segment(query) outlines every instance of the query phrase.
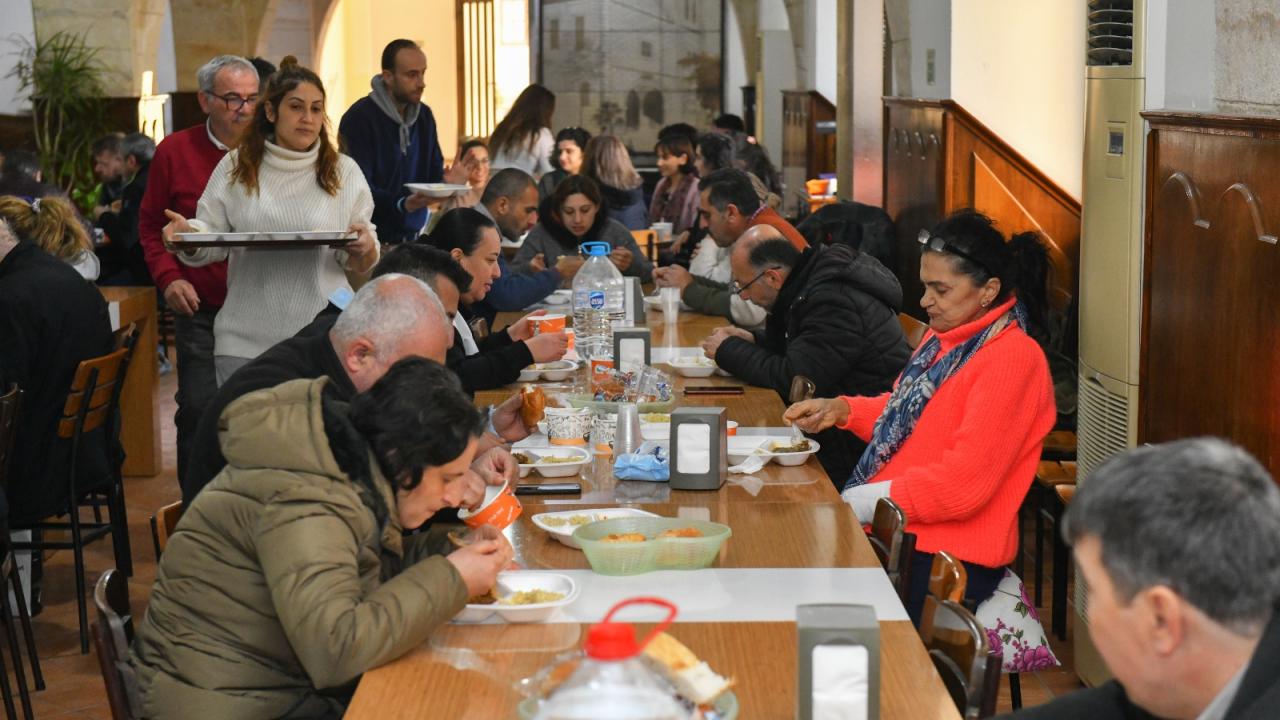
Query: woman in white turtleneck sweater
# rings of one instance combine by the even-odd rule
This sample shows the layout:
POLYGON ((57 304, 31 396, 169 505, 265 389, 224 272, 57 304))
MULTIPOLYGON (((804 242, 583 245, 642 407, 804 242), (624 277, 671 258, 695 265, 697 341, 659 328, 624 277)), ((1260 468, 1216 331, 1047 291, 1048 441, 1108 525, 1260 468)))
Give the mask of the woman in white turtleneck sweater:
POLYGON ((240 367, 310 323, 337 289, 358 287, 365 280, 379 256, 378 245, 370 220, 374 205, 365 177, 353 159, 336 151, 329 138, 324 107, 325 93, 319 77, 287 56, 272 79, 238 148, 227 154, 216 167, 199 202, 196 217, 189 220, 167 210, 171 221, 163 233, 168 241, 177 232, 279 232, 317 230, 358 232, 358 237, 341 248, 204 248, 176 253, 181 261, 194 267, 228 259, 228 295, 214 322, 216 374, 220 385, 240 367))

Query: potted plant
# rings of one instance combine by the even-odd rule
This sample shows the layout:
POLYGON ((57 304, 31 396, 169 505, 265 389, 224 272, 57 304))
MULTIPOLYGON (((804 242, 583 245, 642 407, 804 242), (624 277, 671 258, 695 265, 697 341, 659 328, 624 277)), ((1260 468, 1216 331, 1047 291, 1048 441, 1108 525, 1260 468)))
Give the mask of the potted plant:
POLYGON ((33 108, 32 118, 37 152, 46 175, 45 181, 63 188, 78 203, 90 199, 95 184, 90 148, 94 140, 106 132, 103 78, 105 71, 98 57, 99 48, 88 46, 85 35, 60 31, 34 43, 20 38, 19 61, 9 74, 18 79, 21 92, 31 96, 33 108))

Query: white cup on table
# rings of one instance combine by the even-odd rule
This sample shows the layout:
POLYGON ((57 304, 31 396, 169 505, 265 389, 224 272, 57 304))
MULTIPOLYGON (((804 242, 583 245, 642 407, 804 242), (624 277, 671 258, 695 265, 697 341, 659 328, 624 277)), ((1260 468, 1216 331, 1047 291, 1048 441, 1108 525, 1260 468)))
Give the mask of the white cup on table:
POLYGON ((673 229, 673 223, 669 222, 657 222, 652 224, 650 229, 655 232, 656 240, 660 246, 670 243, 672 239, 673 229))
POLYGON ((680 289, 675 287, 663 287, 659 289, 660 305, 664 314, 666 322, 675 322, 678 317, 681 300, 680 289))

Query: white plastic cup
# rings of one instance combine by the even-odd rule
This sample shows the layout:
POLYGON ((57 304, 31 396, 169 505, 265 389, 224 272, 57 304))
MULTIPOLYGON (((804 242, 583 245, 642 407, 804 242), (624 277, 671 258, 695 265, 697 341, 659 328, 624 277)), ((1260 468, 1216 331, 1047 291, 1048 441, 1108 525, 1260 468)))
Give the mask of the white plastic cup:
POLYGON ((661 287, 659 293, 660 303, 667 322, 675 322, 678 317, 681 299, 679 288, 671 287, 661 287))
POLYGON ((658 244, 666 244, 672 241, 673 225, 671 222, 657 222, 652 224, 650 229, 655 232, 658 244))

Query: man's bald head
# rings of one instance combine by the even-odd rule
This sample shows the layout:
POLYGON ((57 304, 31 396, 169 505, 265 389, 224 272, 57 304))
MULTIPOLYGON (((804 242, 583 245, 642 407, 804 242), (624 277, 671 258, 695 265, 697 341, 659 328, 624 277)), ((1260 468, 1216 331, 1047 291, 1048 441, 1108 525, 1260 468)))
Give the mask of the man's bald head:
POLYGON ((452 328, 440 299, 426 283, 407 275, 392 273, 375 278, 363 286, 339 317, 330 333, 330 340, 339 359, 356 389, 361 392, 372 386, 392 364, 405 357, 420 356, 442 363, 453 338, 452 328))
POLYGON ((761 224, 747 229, 734 244, 732 252, 734 255, 741 254, 744 260, 748 258, 751 251, 762 243, 771 240, 785 240, 785 236, 776 228, 771 225, 761 224))
POLYGON ((800 252, 774 227, 767 225, 760 225, 749 228, 734 244, 730 257, 730 265, 736 291, 743 299, 748 300, 763 308, 770 309, 776 301, 778 292, 788 276, 799 260, 800 252))

